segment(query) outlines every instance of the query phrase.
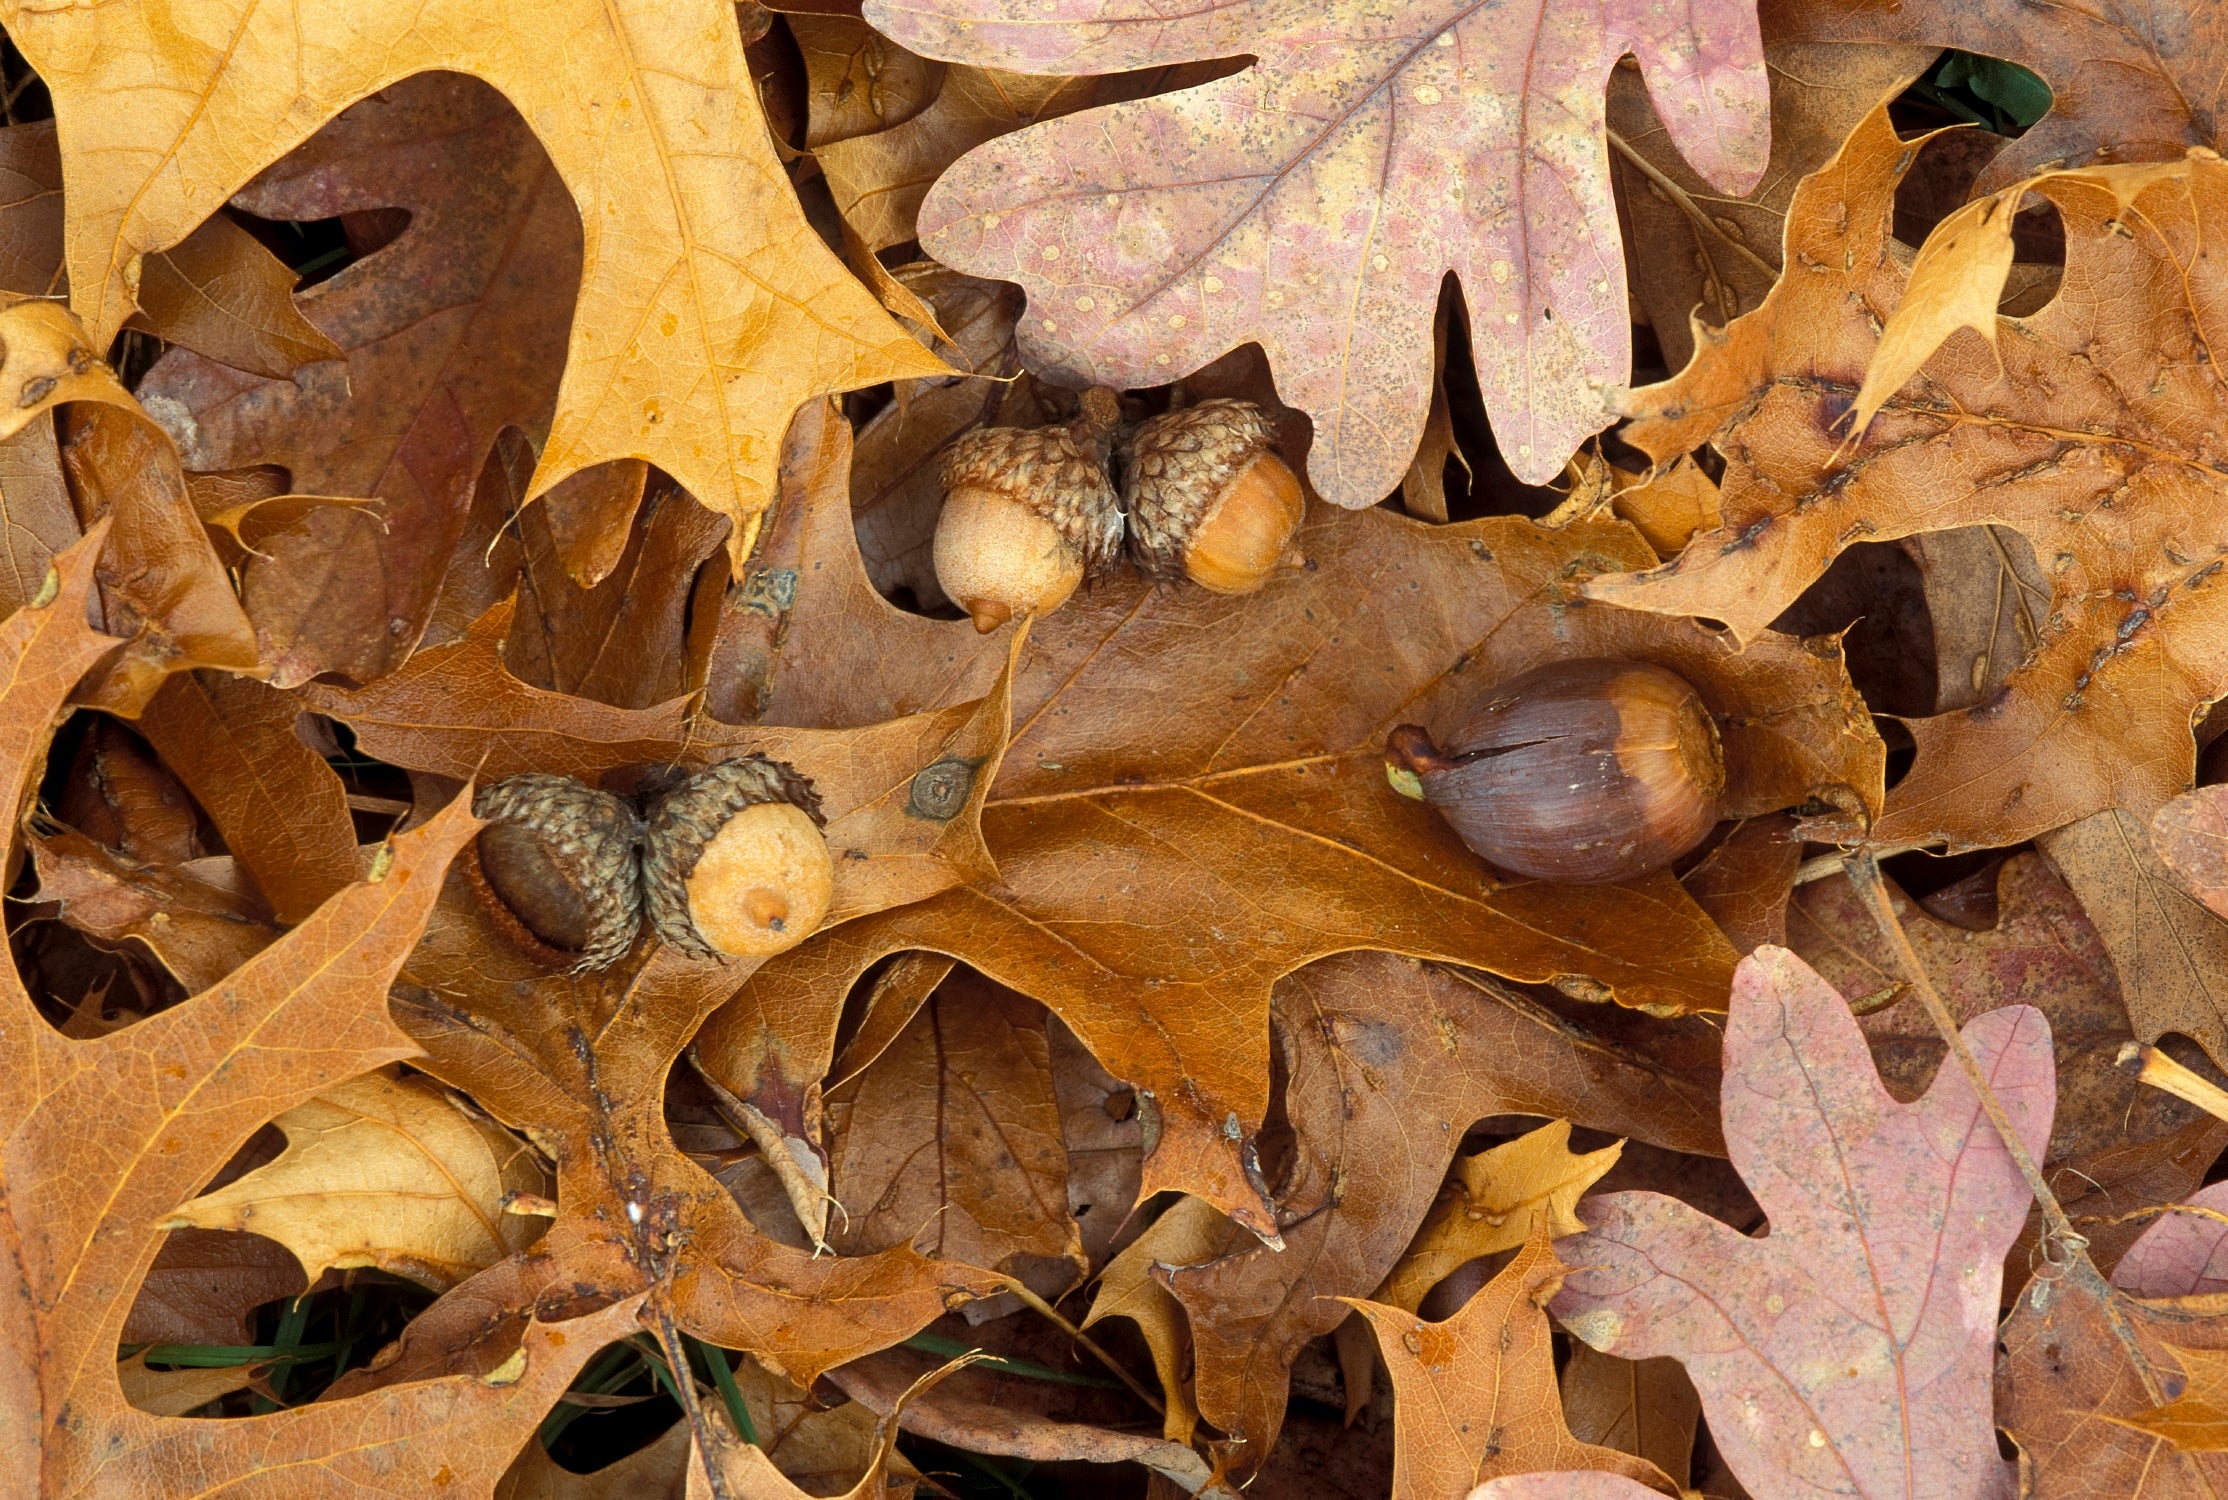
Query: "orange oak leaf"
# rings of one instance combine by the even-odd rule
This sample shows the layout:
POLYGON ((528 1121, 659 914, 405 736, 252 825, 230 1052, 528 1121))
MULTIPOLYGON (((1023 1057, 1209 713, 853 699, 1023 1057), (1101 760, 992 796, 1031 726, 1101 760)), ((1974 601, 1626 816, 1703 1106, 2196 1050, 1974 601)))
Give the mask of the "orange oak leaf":
POLYGON ((1769 144, 1767 85, 1753 8, 1740 0, 1582 5, 1544 0, 1488 8, 1437 2, 1380 11, 1257 0, 1173 13, 1121 0, 896 0, 872 0, 868 22, 926 55, 1035 73, 1093 74, 1251 54, 1253 66, 1191 89, 1038 125, 970 152, 943 176, 920 209, 921 242, 937 259, 973 274, 1022 282, 1032 301, 1020 330, 1030 363, 1072 379, 1138 387, 1186 374, 1251 340, 1266 349, 1284 398, 1313 417, 1317 444, 1308 469, 1319 493, 1341 506, 1372 506, 1398 486, 1425 426, 1433 379, 1433 313, 1447 272, 1458 275, 1477 329, 1478 377, 1501 449, 1520 479, 1545 483, 1584 437, 1606 425, 1629 366, 1629 319, 1603 127, 1606 77, 1621 54, 1636 54, 1681 152, 1724 190, 1742 193, 1762 175, 1769 144))
POLYGON ((1673 1481, 1648 1460, 1577 1440, 1568 1431, 1555 1378, 1550 1322, 1543 1308, 1567 1270, 1551 1247, 1549 1220, 1535 1218, 1529 1240, 1495 1279, 1444 1322, 1429 1322, 1406 1310, 1353 1298, 1352 1303, 1373 1327, 1394 1386, 1396 1435, 1392 1500, 1428 1500, 1467 1493, 1475 1485, 1515 1472, 1589 1470, 1621 1475, 1648 1492, 1677 1493, 1673 1481))
POLYGON ((1612 1058, 1524 1032, 1518 1011, 1499 988, 1384 953, 1351 953, 1314 963, 1278 983, 1272 1008, 1286 1081, 1284 1102, 1296 1137, 1292 1163, 1275 1186, 1281 1252, 1240 1236, 1236 1251, 1199 1264, 1163 1267, 1156 1274, 1188 1313, 1196 1359, 1196 1396, 1201 1415, 1245 1444, 1233 1467, 1250 1474, 1274 1449, 1288 1399, 1288 1371, 1306 1341, 1332 1331, 1348 1316, 1339 1299, 1367 1296, 1385 1280, 1426 1215, 1466 1130, 1483 1117, 1513 1112, 1585 1117, 1611 1128, 1664 1135, 1685 1149, 1717 1149, 1689 1083, 1624 1061, 1615 1096, 1595 1082, 1612 1058))
POLYGON ((1995 316, 1995 281, 1984 281, 1990 203, 2000 226, 2015 204, 1990 198, 1946 222, 1910 272, 1890 237, 1895 187, 1919 148, 1898 138, 1883 108, 1856 130, 1835 160, 1804 183, 1787 218, 1788 276, 1674 380, 1633 394, 1631 440, 1662 460, 1709 441, 1726 456, 1722 524, 1656 570, 1588 583, 1588 597, 1675 614, 1710 614, 1751 640, 1854 542, 1995 522, 2023 533, 2052 581, 2052 607, 2037 649, 1996 694, 1966 710, 1908 721, 1918 754, 1873 831, 1884 844, 2007 845, 2115 805, 2143 818, 2193 779, 2190 713, 2228 688, 2228 612, 2218 575, 2228 398, 2200 335, 2228 296, 2228 276, 2208 249, 2228 215, 2228 167, 2213 159, 2052 175, 2031 189, 2055 205, 2066 229, 2066 270, 2059 295, 2028 318, 1995 316), (1961 330, 1932 348, 1975 309, 1988 339, 1961 330), (1852 432, 1851 411, 1879 400, 1878 416, 1852 432), (1903 345, 1905 319, 1926 335, 1903 345))
MULTIPOLYGON (((1677 1200, 1653 1193, 1604 1194, 1581 1205, 1591 1230, 1558 1245, 1573 1272, 1552 1308, 1565 1327, 1598 1350, 1631 1358, 1678 1357, 1700 1391, 1713 1438, 1751 1493, 1789 1490, 1975 1497, 2009 1495, 2012 1476, 1997 1451, 1990 1393, 2002 1260, 2021 1229, 2032 1195, 1963 1071, 1947 1065, 1920 1101, 1900 1105, 1885 1092, 1846 1002, 1791 952, 1766 946, 1741 963, 1727 1019, 1722 1110, 1732 1161, 1771 1220, 1767 1238, 1750 1239, 1677 1200)), ((2056 1087, 2047 1022, 2029 1006, 1993 1010, 1964 1027, 1965 1041, 2030 1154, 2039 1157, 2048 1135, 2056 1087)))
MULTIPOLYGON (((664 1115, 665 1080, 704 1018, 750 977, 753 961, 693 961, 652 942, 619 967, 589 977, 561 973, 514 945, 462 870, 451 881, 397 988, 396 1017, 427 1053, 416 1066, 470 1095, 499 1120, 531 1134, 555 1159, 559 1210, 544 1240, 460 1285, 404 1335, 402 1353, 375 1377, 383 1381, 437 1369, 484 1369, 506 1356, 529 1309, 594 1288, 607 1297, 665 1288, 679 1326, 722 1347, 745 1349, 806 1387, 827 1367, 905 1338, 957 1303, 1003 1286, 998 1273, 922 1256, 903 1243, 868 1256, 813 1256, 758 1233, 722 1185, 676 1149, 664 1115)), ((362 690, 304 689, 302 695, 349 726, 367 752, 423 773, 494 780, 531 769, 594 778, 622 767, 713 760, 757 750, 789 763, 815 783, 835 863, 831 927, 982 877, 990 866, 980 841, 979 810, 1005 740, 1009 708, 1003 680, 986 699, 850 730, 744 729, 686 716, 682 704, 627 711, 525 685, 503 669, 499 624, 420 656, 362 690)))
POLYGON ((298 493, 377 499, 378 506, 319 506, 262 538, 242 565, 242 594, 276 685, 288 687, 327 671, 366 681, 400 664, 415 646, 463 526, 473 485, 501 428, 512 424, 539 441, 547 435, 566 351, 564 321, 548 313, 578 283, 582 230, 562 184, 526 123, 491 87, 475 79, 445 73, 409 79, 351 108, 237 194, 237 203, 271 221, 343 219, 359 260, 299 294, 302 312, 340 346, 333 360, 292 377, 249 372, 221 359, 176 349, 150 369, 139 393, 178 440, 186 463, 199 472, 280 465, 298 493), (400 235, 384 224, 395 214, 408 215, 400 235))
MULTIPOLYGON (((496 1382, 462 1377, 225 1424, 177 1421, 132 1408, 119 1382, 114 1355, 138 1285, 163 1242, 158 1220, 202 1185, 266 1119, 345 1079, 415 1051, 387 1014, 387 988, 432 909, 444 866, 476 827, 460 800, 380 851, 366 880, 351 884, 217 984, 175 1006, 94 1040, 67 1040, 38 1015, 11 962, 0 966, 0 1017, 17 1062, 0 1081, 0 1131, 8 1145, 0 1213, 12 1273, 1 1303, 0 1442, 41 1494, 249 1494, 272 1484, 271 1455, 286 1453, 288 1494, 412 1496, 438 1481, 490 1485, 551 1402, 598 1347, 632 1328, 634 1308, 616 1305, 583 1325, 528 1327, 521 1359, 496 1382)), ((108 530, 102 525, 61 557, 45 598, 0 627, 0 802, 23 806, 57 714, 82 673, 116 643, 84 625, 93 571, 108 530)))

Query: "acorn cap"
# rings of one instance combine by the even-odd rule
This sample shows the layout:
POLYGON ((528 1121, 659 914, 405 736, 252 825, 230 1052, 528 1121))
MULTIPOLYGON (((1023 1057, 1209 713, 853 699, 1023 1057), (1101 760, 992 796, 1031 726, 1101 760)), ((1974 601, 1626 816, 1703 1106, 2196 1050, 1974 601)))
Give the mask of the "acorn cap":
POLYGON ((564 776, 528 772, 481 789, 474 798, 474 813, 489 823, 476 838, 466 867, 489 911, 520 945, 547 961, 580 972, 608 968, 630 951, 639 928, 641 899, 637 853, 642 827, 634 810, 620 798, 564 776))
POLYGON ((812 782, 786 764, 756 753, 695 772, 655 805, 645 834, 642 861, 643 898, 654 931, 661 940, 692 957, 776 952, 806 938, 825 914, 833 868, 818 832, 825 822, 812 782), (741 925, 769 929, 764 940, 736 944, 725 913, 706 917, 717 930, 708 934, 700 925, 691 894, 700 870, 726 881, 733 867, 757 864, 769 887, 738 889, 734 895, 753 909, 769 902, 782 908, 744 910, 741 925), (797 813, 793 827, 787 819, 739 820, 747 810, 771 804, 797 813), (777 889, 782 881, 801 884, 794 892, 777 889))
POLYGON ((1029 429, 1005 427, 978 429, 957 439, 947 451, 942 476, 946 495, 961 489, 984 489, 1001 493, 1052 524, 1081 557, 1086 577, 1099 577, 1120 557, 1123 516, 1106 467, 1120 413, 1116 393, 1101 387, 1083 393, 1079 415, 1068 423, 1029 429))
POLYGON ((1273 426, 1267 414, 1254 403, 1231 398, 1215 398, 1147 420, 1124 443, 1124 495, 1132 557, 1148 576, 1165 580, 1185 577, 1185 552, 1213 506, 1257 457, 1272 453, 1273 426))

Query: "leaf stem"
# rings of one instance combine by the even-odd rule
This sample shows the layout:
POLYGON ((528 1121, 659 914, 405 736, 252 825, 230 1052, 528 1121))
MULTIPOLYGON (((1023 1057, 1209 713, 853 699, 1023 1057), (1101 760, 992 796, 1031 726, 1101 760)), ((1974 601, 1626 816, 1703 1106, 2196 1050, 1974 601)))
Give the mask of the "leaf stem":
POLYGON ((1062 1329, 1073 1342, 1090 1354, 1109 1370, 1158 1416, 1166 1417, 1166 1405, 1149 1391, 1106 1351, 1036 1293, 1025 1286, 1017 1279, 1009 1279, 1008 1287, 1019 1299, 1062 1329))
POLYGON ((2045 1239, 2054 1240, 2065 1255, 2064 1274, 2095 1300, 2153 1405, 2162 1405, 2166 1399, 2132 1329, 2115 1299, 2118 1295, 2088 1256, 2088 1238, 2078 1232, 2053 1193, 1965 1042, 1955 1018, 1933 984, 1894 911, 1873 851, 1861 850, 1847 860, 1851 884, 1867 908, 1951 1054, 1955 1058, 2040 1207, 2047 1228, 2045 1239))
POLYGON ((1671 200, 1691 221, 1728 247, 1771 281, 1776 282, 1781 270, 1763 259, 1742 242, 1729 234, 1708 215, 1687 191, 1639 153, 1615 130, 1609 129, 1604 131, 1611 147, 1671 200))

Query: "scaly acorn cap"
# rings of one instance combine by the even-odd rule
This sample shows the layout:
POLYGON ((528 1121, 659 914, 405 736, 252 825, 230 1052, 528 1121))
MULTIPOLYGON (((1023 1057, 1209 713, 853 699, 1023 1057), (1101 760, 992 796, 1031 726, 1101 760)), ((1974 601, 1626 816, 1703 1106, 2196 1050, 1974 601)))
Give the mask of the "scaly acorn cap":
POLYGON ((514 940, 543 959, 580 973, 608 968, 630 951, 640 925, 641 895, 637 852, 643 825, 632 807, 616 796, 565 776, 528 772, 482 788, 474 798, 474 813, 488 823, 475 839, 465 868, 483 903, 514 940))
POLYGON ((1107 474, 1107 462, 1120 421, 1119 399, 1111 389, 1100 387, 1084 392, 1078 415, 1068 423, 1028 429, 1006 427, 979 429, 961 436, 947 451, 942 476, 946 495, 963 488, 990 489, 1005 495, 1052 524, 1081 557, 1086 579, 1102 576, 1120 557, 1123 533, 1120 503, 1107 474))
MULTIPOLYGON (((1267 414, 1254 403, 1232 398, 1214 398, 1157 416, 1139 425, 1122 446, 1125 498, 1131 555, 1146 576, 1167 581, 1186 576, 1185 554, 1211 509, 1256 459, 1272 454, 1273 427, 1267 414)), ((1292 496, 1296 519, 1298 490, 1295 481, 1292 496)))
MULTIPOLYGON (((663 942, 692 957, 717 957, 725 952, 700 931, 691 903, 691 882, 706 851, 739 813, 754 806, 778 803, 801 810, 816 831, 826 823, 812 782, 783 762, 755 753, 714 765, 692 775, 654 804, 645 833, 642 860, 643 899, 654 931, 663 942)), ((825 912, 824 890, 818 908, 788 936, 800 942, 825 912)))

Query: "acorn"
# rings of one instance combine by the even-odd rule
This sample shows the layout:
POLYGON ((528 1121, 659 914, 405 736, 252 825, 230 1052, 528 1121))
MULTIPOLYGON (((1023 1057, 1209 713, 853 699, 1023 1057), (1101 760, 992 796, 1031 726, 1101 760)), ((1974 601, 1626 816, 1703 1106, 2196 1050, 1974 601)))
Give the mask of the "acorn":
POLYGON ((1387 771, 1395 789, 1433 804, 1471 850, 1498 868, 1537 879, 1574 883, 1614 883, 1661 869, 1700 844, 1717 821, 1726 777, 1716 722, 1692 685, 1668 670, 1644 663, 1581 659, 1542 666, 1502 684, 1468 710, 1440 747, 1422 726, 1402 724, 1387 739, 1387 771))
POLYGON ((932 543, 935 571, 945 594, 967 611, 979 632, 988 633, 1014 617, 1048 613, 1062 606, 1084 580, 1102 575, 1119 556, 1123 521, 1106 466, 1121 413, 1116 393, 1103 387, 1084 392, 1078 416, 1068 423, 1031 429, 989 428, 968 433, 951 445, 943 469, 945 500, 932 543))
POLYGON ((492 916, 523 948, 553 965, 581 973, 610 967, 631 949, 640 924, 641 899, 637 851, 642 826, 633 808, 617 797, 565 776, 534 773, 511 777, 482 789, 475 797, 474 813, 489 824, 478 833, 466 864, 467 876, 492 916))
POLYGON ((650 814, 642 859, 643 894, 653 929, 665 943, 691 956, 769 957, 802 943, 823 922, 832 898, 833 863, 821 829, 825 821, 810 781, 782 762, 756 754, 712 766, 688 777, 658 801, 650 814))
POLYGON ((1183 576, 1217 594, 1238 595, 1259 590, 1279 568, 1305 566, 1295 538, 1304 515, 1304 497, 1298 477, 1271 448, 1272 425, 1260 407, 1239 399, 1215 398, 1147 420, 1124 443, 1124 507, 1129 518, 1131 555, 1146 575, 1160 580, 1183 576))

